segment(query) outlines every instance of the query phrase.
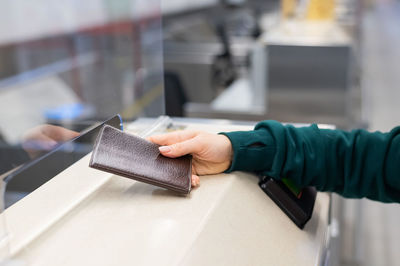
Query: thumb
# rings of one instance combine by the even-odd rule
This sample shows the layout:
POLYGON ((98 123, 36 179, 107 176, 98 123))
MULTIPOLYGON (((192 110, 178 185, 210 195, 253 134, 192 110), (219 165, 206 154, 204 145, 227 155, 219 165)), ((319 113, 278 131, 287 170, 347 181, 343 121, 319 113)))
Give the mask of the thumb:
POLYGON ((161 154, 167 157, 174 158, 186 155, 186 154, 190 154, 198 152, 201 147, 200 143, 194 138, 189 140, 177 143, 167 146, 161 146, 160 145, 159 150, 161 154))

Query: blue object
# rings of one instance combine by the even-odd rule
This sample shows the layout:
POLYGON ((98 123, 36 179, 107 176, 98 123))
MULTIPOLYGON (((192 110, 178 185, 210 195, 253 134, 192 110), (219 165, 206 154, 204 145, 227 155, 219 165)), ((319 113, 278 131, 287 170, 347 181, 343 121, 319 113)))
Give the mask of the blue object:
POLYGON ((47 119, 56 120, 70 120, 78 118, 83 114, 86 108, 83 104, 79 103, 75 103, 71 104, 68 104, 60 106, 56 108, 45 110, 44 114, 47 119))

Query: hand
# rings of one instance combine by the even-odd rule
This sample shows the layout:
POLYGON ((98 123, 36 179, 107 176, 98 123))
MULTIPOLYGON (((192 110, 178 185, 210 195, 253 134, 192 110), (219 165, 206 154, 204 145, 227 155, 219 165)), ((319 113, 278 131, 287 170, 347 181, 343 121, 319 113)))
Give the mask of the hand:
POLYGON ((226 136, 197 131, 177 131, 175 132, 153 136, 147 138, 148 140, 161 146, 159 148, 161 154, 167 157, 174 158, 189 154, 193 155, 192 166, 192 186, 197 186, 200 182, 199 175, 217 174, 223 172, 229 168, 232 158, 232 148, 230 140, 226 136))
POLYGON ((24 134, 22 143, 22 147, 24 148, 31 158, 38 156, 41 152, 45 151, 49 151, 57 145, 58 143, 67 141, 79 135, 79 133, 62 127, 52 125, 44 124, 45 125, 40 125, 29 130, 24 134))

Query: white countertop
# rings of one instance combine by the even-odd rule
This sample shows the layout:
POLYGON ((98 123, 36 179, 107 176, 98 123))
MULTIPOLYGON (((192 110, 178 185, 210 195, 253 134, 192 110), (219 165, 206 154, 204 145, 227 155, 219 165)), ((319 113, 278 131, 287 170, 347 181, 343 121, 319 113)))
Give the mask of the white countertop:
MULTIPOLYGON (((201 177, 201 186, 193 190, 189 196, 179 196, 163 189, 89 168, 89 154, 20 201, 5 211, 9 232, 10 250, 14 258, 30 265, 241 265, 316 265, 320 262, 326 240, 328 228, 329 195, 325 193, 318 193, 312 218, 303 230, 298 229, 294 224, 258 187, 258 179, 250 174, 239 172, 201 177)), ((188 128, 205 130, 213 132, 251 129, 247 126, 198 124, 187 124, 188 128)))

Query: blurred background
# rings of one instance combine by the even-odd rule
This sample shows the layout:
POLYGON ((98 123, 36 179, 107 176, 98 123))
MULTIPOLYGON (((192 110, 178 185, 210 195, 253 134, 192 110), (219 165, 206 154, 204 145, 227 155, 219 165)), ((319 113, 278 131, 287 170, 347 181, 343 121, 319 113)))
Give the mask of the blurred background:
MULTIPOLYGON (((287 122, 332 124, 347 131, 356 128, 386 131, 399 124, 400 99, 400 0, 110 0, 56 0, 11 0, 1 2, 0 19, 0 176, 10 181, 6 194, 6 206, 9 206, 51 178, 41 179, 44 167, 20 180, 13 178, 24 166, 41 158, 65 141, 119 113, 126 123, 140 117, 157 117, 161 115, 192 118, 212 118, 251 121, 271 119, 287 122)), ((399 206, 394 204, 382 204, 366 200, 351 200, 334 197, 333 209, 337 218, 339 233, 332 249, 332 265, 397 265, 400 258, 396 248, 400 242, 400 230, 397 225, 400 220, 399 206)), ((80 150, 81 156, 75 156, 70 160, 75 161, 91 150, 80 150)))

